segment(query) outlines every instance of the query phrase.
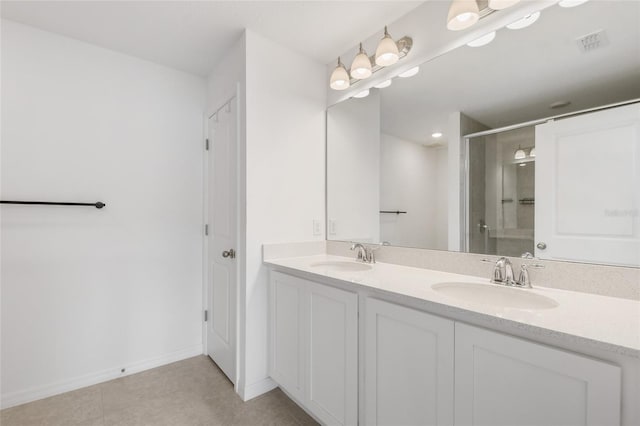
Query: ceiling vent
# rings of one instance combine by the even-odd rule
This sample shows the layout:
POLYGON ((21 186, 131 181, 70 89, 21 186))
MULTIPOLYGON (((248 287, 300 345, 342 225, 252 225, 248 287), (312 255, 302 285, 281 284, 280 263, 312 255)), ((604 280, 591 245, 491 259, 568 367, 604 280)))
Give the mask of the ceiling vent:
POLYGON ((608 39, 604 30, 598 30, 598 31, 585 35, 577 39, 576 42, 581 52, 586 53, 590 52, 608 45, 608 39))

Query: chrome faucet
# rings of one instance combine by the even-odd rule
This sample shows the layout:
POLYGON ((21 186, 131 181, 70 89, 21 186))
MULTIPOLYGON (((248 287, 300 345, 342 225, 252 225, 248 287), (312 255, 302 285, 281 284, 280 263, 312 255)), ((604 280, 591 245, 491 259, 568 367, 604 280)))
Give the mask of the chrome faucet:
POLYGON ((367 263, 376 263, 375 256, 374 252, 381 247, 376 247, 374 248, 370 247, 366 247, 360 243, 353 243, 350 249, 356 251, 356 261, 367 263))
POLYGON ((363 262, 368 263, 368 256, 367 249, 360 243, 355 243, 351 246, 350 250, 356 250, 356 260, 359 261, 363 262))
POLYGON ((511 261, 505 257, 501 257, 496 261, 493 271, 491 282, 497 284, 527 288, 532 288, 526 263, 522 264, 519 276, 517 280, 515 280, 511 261))

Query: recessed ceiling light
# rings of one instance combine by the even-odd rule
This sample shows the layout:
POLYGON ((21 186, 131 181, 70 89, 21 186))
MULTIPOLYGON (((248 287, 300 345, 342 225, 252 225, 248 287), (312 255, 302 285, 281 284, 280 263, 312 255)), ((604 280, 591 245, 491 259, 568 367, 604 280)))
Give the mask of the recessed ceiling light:
POLYGON ((417 66, 415 67, 410 69, 399 74, 398 76, 402 78, 406 78, 414 76, 419 72, 419 66, 417 66))
POLYGON ((388 79, 374 86, 375 87, 379 89, 380 89, 388 87, 392 84, 392 80, 390 79, 388 79))
POLYGON ((512 23, 507 25, 507 28, 514 30, 521 29, 525 28, 531 25, 538 20, 542 12, 537 11, 522 18, 512 23))
POLYGON ((440 132, 435 132, 434 134, 433 132, 431 136, 434 138, 439 138, 443 136, 444 135, 440 132))
POLYGON ((483 46, 488 44, 495 39, 496 33, 497 32, 493 31, 478 38, 468 43, 467 42, 467 46, 474 47, 478 47, 483 46))
POLYGON ((589 0, 563 0, 558 3, 560 7, 569 8, 577 6, 578 6, 588 1, 589 0))
POLYGON ((353 96, 355 98, 363 98, 368 96, 370 92, 369 89, 367 89, 358 93, 353 96))

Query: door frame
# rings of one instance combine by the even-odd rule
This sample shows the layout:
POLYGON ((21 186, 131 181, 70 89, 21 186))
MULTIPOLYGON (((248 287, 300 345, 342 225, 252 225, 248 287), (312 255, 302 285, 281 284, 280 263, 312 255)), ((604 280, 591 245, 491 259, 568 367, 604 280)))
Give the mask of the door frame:
POLYGON ((244 268, 245 264, 245 227, 246 209, 241 201, 245 199, 244 182, 242 178, 244 169, 242 159, 245 151, 242 127, 243 117, 242 111, 244 106, 241 102, 241 87, 239 81, 234 86, 216 107, 207 111, 204 116, 203 165, 203 204, 202 221, 203 259, 202 272, 203 276, 202 285, 202 308, 201 317, 202 353, 208 357, 208 346, 207 323, 204 319, 204 311, 208 312, 208 321, 210 321, 212 308, 209 303, 209 239, 205 232, 205 227, 209 224, 209 206, 210 196, 209 175, 210 171, 209 162, 209 153, 213 141, 209 140, 209 150, 206 145, 209 138, 209 120, 235 98, 237 107, 236 132, 237 143, 236 156, 236 210, 238 217, 236 224, 236 268, 235 345, 236 380, 233 388, 237 394, 244 374, 244 369, 239 369, 242 365, 240 355, 244 353, 244 333, 240 333, 244 328, 244 320, 241 327, 241 320, 244 316, 244 293, 241 289, 245 280, 244 268))

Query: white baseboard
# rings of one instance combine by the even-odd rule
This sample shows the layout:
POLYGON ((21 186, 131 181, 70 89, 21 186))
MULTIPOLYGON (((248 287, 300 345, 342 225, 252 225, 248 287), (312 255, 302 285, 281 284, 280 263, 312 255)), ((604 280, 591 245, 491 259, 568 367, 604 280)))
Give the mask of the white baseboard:
POLYGON ((121 366, 96 372, 46 385, 34 387, 25 390, 7 393, 3 393, 0 397, 0 408, 4 409, 78 389, 140 372, 202 354, 204 349, 201 343, 178 351, 136 362, 124 366, 125 372, 121 372, 121 366))
POLYGON ((245 402, 259 396, 276 388, 277 386, 276 382, 268 377, 257 382, 251 384, 244 387, 239 387, 239 393, 241 397, 245 402))

